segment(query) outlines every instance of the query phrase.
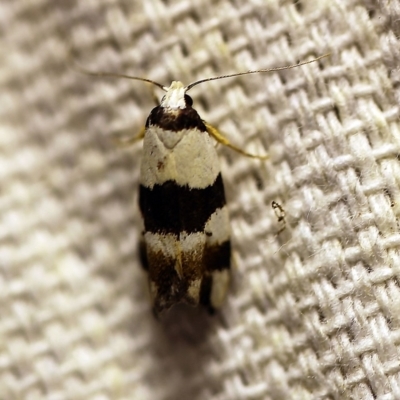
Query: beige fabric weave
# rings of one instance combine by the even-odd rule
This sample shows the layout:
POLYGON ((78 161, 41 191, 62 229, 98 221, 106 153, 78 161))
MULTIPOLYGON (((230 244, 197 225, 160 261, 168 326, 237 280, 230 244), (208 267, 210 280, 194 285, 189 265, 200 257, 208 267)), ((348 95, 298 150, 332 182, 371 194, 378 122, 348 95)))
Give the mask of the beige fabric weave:
POLYGON ((399 116, 400 84, 399 1, 345 0, 216 0, 99 0, 95 1, 3 0, 0 4, 0 399, 102 400, 107 399, 161 400, 400 399, 400 238, 398 220, 400 212, 400 131, 399 116), (145 273, 140 269, 136 244, 140 233, 136 203, 141 144, 122 149, 113 145, 113 134, 139 131, 153 105, 151 91, 145 83, 118 79, 92 78, 70 69, 69 48, 73 49, 75 60, 89 69, 145 76, 167 85, 173 78, 187 83, 207 77, 251 69, 283 66, 330 52, 332 57, 292 70, 206 83, 190 91, 197 109, 205 119, 225 132, 232 142, 254 153, 271 153, 268 162, 254 161, 220 146, 221 160, 233 231, 234 284, 224 308, 212 319, 197 309, 175 309, 161 323, 152 318, 145 273), (280 226, 270 204, 274 199, 286 209, 287 229, 277 237, 280 226))

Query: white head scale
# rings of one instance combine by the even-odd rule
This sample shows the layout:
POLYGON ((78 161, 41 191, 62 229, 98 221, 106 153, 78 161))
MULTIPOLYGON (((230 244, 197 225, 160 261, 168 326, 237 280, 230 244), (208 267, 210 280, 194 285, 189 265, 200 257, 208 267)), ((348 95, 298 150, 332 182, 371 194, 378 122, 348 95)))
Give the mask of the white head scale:
POLYGON ((161 107, 176 109, 182 109, 186 108, 185 95, 187 89, 182 82, 178 81, 173 81, 169 87, 162 88, 166 91, 166 93, 161 102, 161 107))

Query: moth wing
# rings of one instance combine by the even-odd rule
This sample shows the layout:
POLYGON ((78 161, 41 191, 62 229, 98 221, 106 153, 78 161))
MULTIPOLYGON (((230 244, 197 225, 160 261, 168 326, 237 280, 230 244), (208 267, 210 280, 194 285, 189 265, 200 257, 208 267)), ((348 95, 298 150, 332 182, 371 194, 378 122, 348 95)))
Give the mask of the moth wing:
POLYGON ((165 131, 159 127, 153 126, 146 131, 142 164, 139 200, 144 223, 144 239, 150 286, 155 312, 158 313, 178 302, 184 302, 194 305, 201 304, 210 311, 220 306, 225 297, 229 281, 230 253, 230 231, 223 184, 217 154, 213 142, 206 131, 191 129, 176 131, 165 131))

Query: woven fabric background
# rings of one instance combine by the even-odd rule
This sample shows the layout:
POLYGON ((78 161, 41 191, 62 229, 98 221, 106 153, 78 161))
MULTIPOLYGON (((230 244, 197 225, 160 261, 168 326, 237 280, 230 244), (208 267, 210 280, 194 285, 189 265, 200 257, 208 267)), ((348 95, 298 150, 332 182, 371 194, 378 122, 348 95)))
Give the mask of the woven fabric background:
POLYGON ((69 399, 240 400, 273 399, 400 399, 400 235, 399 231, 400 139, 399 109, 400 93, 400 7, 398 1, 326 0, 311 1, 269 0, 100 0, 94 1, 2 0, 0 10, 0 399, 69 399), (234 283, 223 309, 213 318, 196 309, 175 308, 160 322, 153 318, 147 292, 147 282, 138 260, 139 215, 136 204, 141 145, 121 149, 112 142, 113 135, 136 134, 153 106, 152 88, 142 82, 88 77, 71 68, 70 51, 75 61, 92 70, 118 72, 147 77, 167 85, 174 79, 188 83, 201 78, 259 68, 283 66, 331 52, 331 56, 313 64, 277 73, 261 74, 206 83, 190 91, 201 117, 223 130, 233 143, 255 153, 270 153, 268 162, 249 159, 219 146, 232 224, 234 283), (286 210, 286 230, 277 236, 280 225, 270 205, 275 200, 286 210))

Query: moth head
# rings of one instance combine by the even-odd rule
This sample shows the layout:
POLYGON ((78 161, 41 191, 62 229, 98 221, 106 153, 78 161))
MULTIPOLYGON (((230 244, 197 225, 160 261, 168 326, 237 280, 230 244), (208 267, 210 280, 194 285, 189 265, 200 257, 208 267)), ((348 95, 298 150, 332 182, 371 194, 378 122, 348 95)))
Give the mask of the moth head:
POLYGON ((187 88, 183 84, 182 82, 178 81, 173 81, 169 87, 165 87, 163 88, 166 92, 161 101, 160 106, 166 108, 175 109, 183 109, 187 107, 186 98, 187 97, 186 92, 187 88))

